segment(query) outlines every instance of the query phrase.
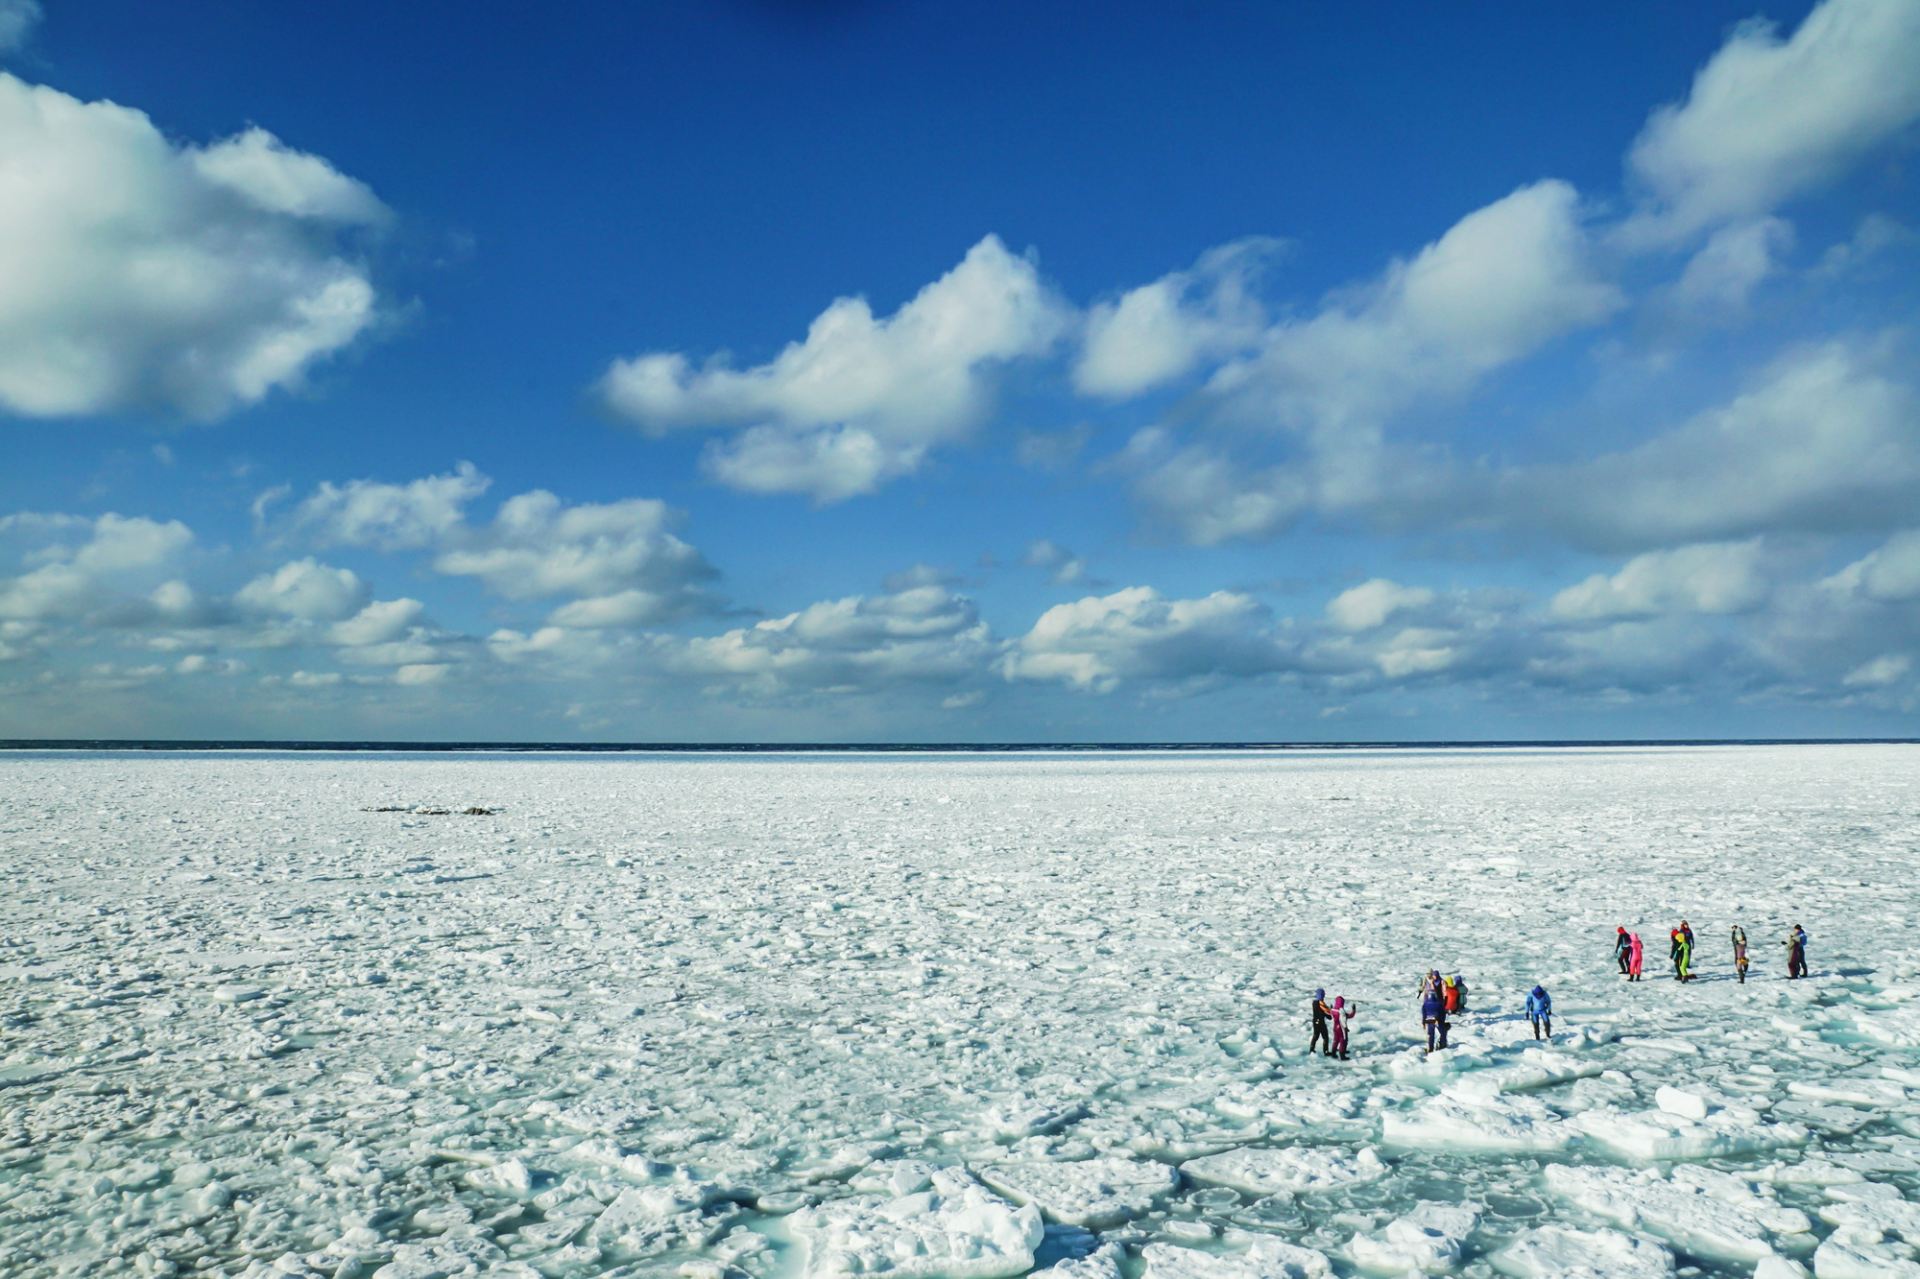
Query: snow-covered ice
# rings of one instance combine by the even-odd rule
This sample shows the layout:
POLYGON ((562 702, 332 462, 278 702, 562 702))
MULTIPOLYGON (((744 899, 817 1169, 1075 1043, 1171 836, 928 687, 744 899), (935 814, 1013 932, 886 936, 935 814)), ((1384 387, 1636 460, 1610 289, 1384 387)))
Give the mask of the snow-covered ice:
POLYGON ((1920 1273, 1920 749, 1861 747, 897 756, 0 755, 0 1273, 267 1276, 993 1279, 1287 1279, 1337 1275, 1837 1277, 1920 1273), (1429 967, 1464 974, 1473 993, 1445 1054, 1420 1053, 1414 987, 1429 967), (1351 1062, 1307 1056, 1307 1000, 1316 986, 1357 1003, 1351 1062), (1683 917, 1696 929, 1696 982, 1664 975, 1666 930, 1683 917), (1621 923, 1647 942, 1646 981, 1623 983, 1610 958, 1621 923), (1520 1006, 1536 980, 1554 993, 1554 1042, 1535 1043, 1520 1006), (1787 983, 1781 937, 1797 921, 1812 934, 1812 980, 1787 983), (1751 980, 1734 982, 1727 930, 1737 920, 1752 940, 1751 980))

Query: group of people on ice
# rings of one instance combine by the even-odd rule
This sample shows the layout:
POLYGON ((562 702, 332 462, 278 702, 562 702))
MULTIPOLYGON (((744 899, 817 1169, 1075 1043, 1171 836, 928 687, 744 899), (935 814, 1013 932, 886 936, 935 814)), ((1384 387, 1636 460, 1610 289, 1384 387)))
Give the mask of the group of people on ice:
MULTIPOLYGON (((1460 974, 1443 977, 1439 970, 1430 970, 1420 984, 1420 1010, 1426 1038, 1425 1053, 1447 1049, 1451 1015, 1466 1010, 1467 986, 1460 974)), ((1324 989, 1315 989, 1311 1010, 1312 1035, 1308 1054, 1318 1051, 1328 1057, 1349 1058, 1349 1027, 1358 1005, 1340 996, 1328 1001, 1324 989)), ((1640 936, 1621 926, 1616 929, 1615 953, 1621 975, 1634 982, 1642 980, 1644 947, 1640 936)), ((1689 923, 1684 919, 1670 933, 1670 952, 1676 981, 1691 981, 1695 938, 1689 923)), ((1552 1040, 1552 1000, 1543 985, 1535 984, 1525 1000, 1525 1012, 1536 1040, 1552 1040)), ((1791 980, 1806 976, 1808 934, 1796 923, 1783 944, 1788 948, 1788 975, 1791 980)), ((1743 928, 1736 923, 1730 931, 1738 980, 1744 985, 1749 967, 1748 941, 1743 928)))
MULTIPOLYGON (((1675 980, 1684 982, 1694 980, 1693 964, 1695 937, 1688 921, 1684 919, 1670 933, 1670 954, 1675 980)), ((1616 930, 1614 949, 1620 973, 1630 981, 1638 981, 1642 979, 1644 946, 1639 935, 1619 926, 1616 930)), ((1795 923, 1783 944, 1788 948, 1788 977, 1796 980, 1807 975, 1806 952, 1809 937, 1801 925, 1795 923)), ((1736 976, 1741 984, 1745 983, 1750 964, 1747 934, 1740 925, 1734 923, 1730 931, 1736 976)))

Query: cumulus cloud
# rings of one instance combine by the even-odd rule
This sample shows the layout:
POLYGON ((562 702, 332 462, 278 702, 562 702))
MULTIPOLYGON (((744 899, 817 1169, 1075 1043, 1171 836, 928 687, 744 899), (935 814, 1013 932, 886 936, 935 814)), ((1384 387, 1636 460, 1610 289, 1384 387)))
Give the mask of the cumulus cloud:
POLYGON ((672 642, 662 651, 671 668, 764 695, 804 692, 872 692, 907 684, 950 684, 978 673, 990 651, 990 636, 972 601, 940 585, 923 585, 875 596, 853 596, 816 603, 799 611, 713 636, 672 642))
POLYGON ((1836 340, 1786 355, 1732 400, 1632 449, 1563 465, 1515 469, 1503 475, 1490 494, 1463 487, 1455 497, 1465 514, 1479 508, 1481 518, 1558 531, 1583 544, 1599 546, 1666 545, 1796 529, 1823 531, 1881 527, 1908 517, 1920 501, 1920 452, 1913 444, 1920 408, 1912 389, 1879 369, 1882 357, 1852 341, 1836 340))
POLYGON ((1636 556, 1613 575, 1597 574, 1556 594, 1550 605, 1553 615, 1568 620, 1606 620, 1677 613, 1730 614, 1753 610, 1766 599, 1768 584, 1762 569, 1762 543, 1758 537, 1744 542, 1700 544, 1636 556))
POLYGON ((1861 664, 1846 675, 1843 680, 1844 686, 1853 687, 1882 688, 1898 683, 1907 673, 1911 667, 1911 660, 1906 654, 1885 654, 1861 664))
POLYGON ((1833 179, 1920 119, 1920 7, 1907 0, 1824 0, 1786 40, 1771 23, 1759 19, 1743 23, 1696 76, 1686 101, 1655 110, 1629 153, 1629 171, 1648 193, 1648 206, 1623 229, 1629 240, 1660 242, 1682 238, 1719 222, 1767 213, 1793 197, 1833 179))
POLYGON ((1203 681, 1224 676, 1259 675, 1288 668, 1289 653, 1270 631, 1266 609, 1250 596, 1222 590, 1198 599, 1165 599, 1151 587, 1139 586, 1050 607, 1002 658, 998 669, 1007 680, 1052 681, 1095 692, 1108 693, 1125 680, 1203 681))
POLYGON ((1422 395, 1460 390, 1488 371, 1527 355, 1559 335, 1606 319, 1625 302, 1618 288, 1598 275, 1576 191, 1563 181, 1530 184, 1468 215, 1410 259, 1395 261, 1377 281, 1335 294, 1315 316, 1270 329, 1257 355, 1225 365, 1210 381, 1213 393, 1241 397, 1247 419, 1337 432, 1377 422, 1422 395))
POLYGON ((1745 307, 1753 291, 1779 267, 1778 259, 1793 244, 1793 228, 1780 218, 1764 218, 1730 225, 1717 230, 1688 263, 1673 291, 1674 301, 1684 309, 1705 313, 1739 311, 1745 307))
POLYGON ((360 478, 339 486, 326 481, 296 508, 294 526, 325 545, 369 547, 385 550, 415 549, 433 545, 463 523, 465 506, 485 492, 492 482, 464 460, 449 474, 429 476, 399 485, 360 478))
POLYGON ((1073 384, 1080 393, 1114 400, 1133 396, 1186 375, 1204 361, 1232 355, 1256 343, 1265 329, 1266 315, 1253 287, 1260 268, 1281 248, 1280 241, 1250 238, 1210 250, 1191 270, 1176 272, 1092 307, 1087 314, 1083 347, 1073 369, 1073 384))
POLYGON ((1054 584, 1070 584, 1081 579, 1086 571, 1084 561, 1067 549, 1048 539, 1039 539, 1029 544, 1022 556, 1022 564, 1045 570, 1054 584))
POLYGON ((1397 612, 1422 608, 1434 600, 1434 592, 1427 588, 1407 587, 1383 578, 1375 578, 1340 593, 1327 604, 1326 613, 1330 620, 1342 630, 1356 632, 1378 628, 1397 612))
POLYGON ((382 220, 386 210, 365 186, 257 129, 206 147, 178 146, 142 113, 107 101, 89 102, 0 74, 0 298, 0 409, 32 417, 76 416, 138 406, 162 406, 196 418, 213 418, 300 383, 309 369, 365 332, 377 316, 376 291, 354 246, 354 231, 382 220))
MULTIPOLYGON (((0 531, 11 528, 66 535, 83 529, 87 537, 76 545, 57 543, 40 548, 32 558, 39 566, 12 579, 0 579, 0 618, 20 620, 75 618, 106 609, 125 599, 125 590, 117 589, 122 575, 164 566, 192 544, 193 534, 183 523, 106 513, 91 522, 73 517, 22 515, 0 521, 0 531)), ((178 595, 162 591, 160 601, 178 601, 178 595)))
POLYGON ((331 567, 305 557, 247 582, 235 596, 235 602, 245 609, 308 621, 336 621, 357 612, 368 600, 368 588, 352 570, 331 567))
POLYGON ((424 616, 424 604, 409 597, 370 603, 352 616, 334 624, 328 631, 330 641, 338 645, 359 647, 389 644, 411 633, 424 616))
POLYGON ((1884 544, 1849 565, 1824 583, 1830 590, 1846 594, 1856 594, 1875 600, 1890 602, 1920 599, 1920 530, 1910 529, 1897 533, 1884 544))
POLYGON ((873 490, 888 479, 915 470, 929 448, 960 438, 978 421, 989 401, 991 371, 998 365, 1047 351, 1067 323, 1068 311, 1044 285, 1033 262, 1010 252, 992 235, 972 248, 961 263, 888 317, 876 317, 864 297, 839 298, 814 320, 806 336, 765 364, 742 369, 720 354, 697 366, 682 353, 650 353, 612 363, 598 390, 610 410, 654 435, 685 428, 747 428, 743 434, 708 451, 707 466, 716 479, 751 491, 803 493, 825 503, 873 490))
POLYGON ((461 532, 457 545, 436 557, 435 568, 444 574, 477 577, 496 593, 514 600, 574 595, 583 602, 569 614, 574 624, 609 625, 658 620, 698 605, 700 584, 715 575, 702 555, 670 530, 680 515, 662 502, 646 499, 568 506, 552 493, 536 489, 505 501, 490 524, 461 532))

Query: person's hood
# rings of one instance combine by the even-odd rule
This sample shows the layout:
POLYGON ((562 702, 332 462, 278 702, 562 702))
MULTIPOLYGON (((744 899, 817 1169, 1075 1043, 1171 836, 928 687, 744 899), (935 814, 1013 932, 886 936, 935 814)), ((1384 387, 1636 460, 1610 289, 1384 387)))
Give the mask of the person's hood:
POLYGON ((1324 989, 1317 989, 1314 993, 1314 997, 1316 1001, 1324 1000, 1325 996, 1325 992, 1324 989))
POLYGON ((1333 1002, 1333 1007, 1337 1009, 1344 1008, 1345 1002, 1343 997, 1336 997, 1333 1002))
POLYGON ((1536 996, 1544 996, 1546 992, 1542 986, 1536 984, 1531 993, 1536 996))

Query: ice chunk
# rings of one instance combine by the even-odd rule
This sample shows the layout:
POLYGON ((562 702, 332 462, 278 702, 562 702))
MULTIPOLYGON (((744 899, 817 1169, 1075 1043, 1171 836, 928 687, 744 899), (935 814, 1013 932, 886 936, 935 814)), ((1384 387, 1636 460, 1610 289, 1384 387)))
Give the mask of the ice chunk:
MULTIPOLYGON (((1755 1111, 1730 1106, 1695 1119, 1665 1110, 1626 1112, 1608 1108, 1582 1112, 1570 1121, 1582 1134, 1621 1157, 1643 1161, 1705 1159, 1803 1145, 1810 1139, 1807 1128, 1795 1124, 1766 1122, 1755 1111)), ((1691 1108, 1691 1102, 1675 1102, 1691 1108)))
POLYGON ((978 1169, 978 1176, 987 1186, 1018 1203, 1034 1203, 1048 1219, 1065 1224, 1101 1229, 1119 1224, 1150 1209, 1156 1197, 1173 1189, 1178 1179, 1173 1169, 1163 1164, 1120 1157, 1105 1157, 1073 1162, 1026 1161, 997 1164, 978 1169))
POLYGON ((806 1247, 805 1273, 810 1277, 865 1275, 912 1279, 998 1279, 1031 1270, 1044 1230, 1039 1210, 1031 1204, 1015 1207, 991 1195, 968 1175, 948 1168, 935 1176, 931 1190, 896 1198, 866 1196, 834 1201, 794 1213, 788 1220, 792 1232, 806 1247))
POLYGON ((1356 1264, 1368 1271, 1397 1276, 1415 1272, 1430 1274, 1449 1272, 1460 1264, 1463 1244, 1478 1224, 1479 1211, 1469 1206, 1422 1201, 1415 1209, 1392 1221, 1376 1235, 1354 1234, 1347 1251, 1356 1264))
POLYGON ((1266 1235, 1256 1238, 1243 1253, 1215 1253, 1160 1243, 1150 1244, 1142 1251, 1145 1264, 1143 1279, 1332 1279, 1332 1265, 1324 1255, 1266 1235))
POLYGON ((1122 1279, 1121 1259, 1123 1254, 1117 1245, 1108 1242, 1087 1256, 1065 1259, 1047 1268, 1033 1272, 1031 1279, 1122 1279))
POLYGON ((1382 1138, 1389 1144, 1422 1149, 1491 1153, 1550 1153, 1565 1150, 1576 1135, 1565 1123, 1539 1102, 1526 1097, 1507 1097, 1496 1094, 1472 1102, 1449 1096, 1426 1098, 1406 1110, 1389 1112, 1383 1117, 1382 1138))
POLYGON ((1578 1207, 1628 1229, 1645 1231, 1693 1253, 1718 1260, 1753 1263, 1775 1252, 1773 1241, 1780 1236, 1804 1234, 1812 1226, 1805 1214, 1765 1198, 1740 1179, 1693 1168, 1677 1169, 1670 1179, 1650 1170, 1636 1171, 1587 1167, 1551 1166, 1545 1171, 1546 1184, 1555 1194, 1578 1207))
POLYGON ((1181 1165, 1181 1171, 1197 1182, 1227 1186, 1257 1195, 1322 1191, 1374 1181, 1386 1175, 1388 1169, 1370 1146, 1353 1155, 1334 1149, 1295 1146, 1282 1148, 1243 1148, 1191 1160, 1181 1165))
POLYGON ((1837 1204, 1821 1209, 1820 1217, 1836 1226, 1834 1233, 1821 1243, 1813 1258, 1815 1279, 1920 1279, 1920 1205, 1895 1198, 1868 1201, 1837 1204))
POLYGON ((1526 1231, 1490 1257, 1495 1270, 1518 1279, 1666 1279, 1674 1274, 1674 1258, 1667 1248, 1650 1240, 1607 1229, 1588 1231, 1550 1224, 1526 1231))
POLYGON ((1660 1110, 1685 1118, 1695 1120, 1706 1120, 1709 1110, 1707 1100, 1697 1093, 1669 1086, 1660 1086, 1656 1093, 1656 1103, 1660 1110))

